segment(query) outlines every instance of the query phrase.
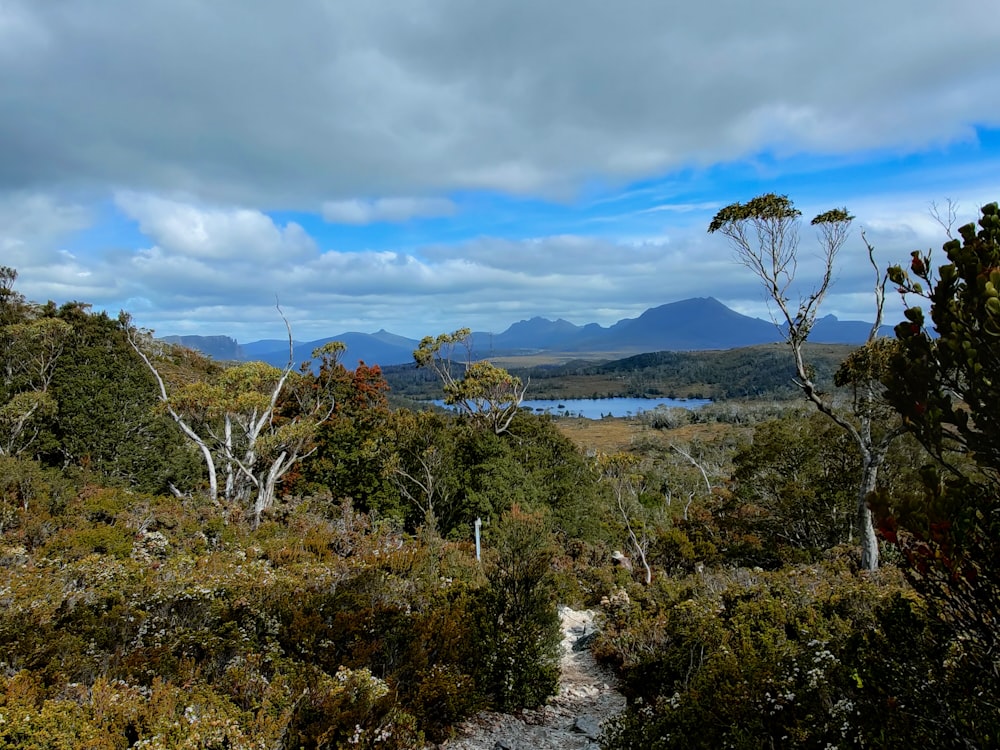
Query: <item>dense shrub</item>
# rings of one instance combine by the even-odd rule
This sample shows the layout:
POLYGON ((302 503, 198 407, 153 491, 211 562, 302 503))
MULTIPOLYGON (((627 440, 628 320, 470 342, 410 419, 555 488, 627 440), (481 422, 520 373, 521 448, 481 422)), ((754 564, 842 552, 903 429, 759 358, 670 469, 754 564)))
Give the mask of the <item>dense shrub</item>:
POLYGON ((824 415, 815 413, 808 416, 767 421, 756 426, 752 443, 736 453, 731 494, 719 524, 735 538, 728 557, 736 564, 773 564, 784 562, 809 562, 818 559, 824 551, 856 535, 856 477, 860 471, 860 456, 848 435, 824 415), (751 536, 757 540, 758 548, 749 543, 751 536))
POLYGON ((711 573, 677 582, 665 580, 645 592, 636 592, 628 606, 613 608, 596 652, 619 667, 630 702, 629 709, 608 728, 606 742, 612 748, 677 748, 844 747, 876 745, 881 729, 866 704, 887 675, 862 658, 876 642, 883 648, 889 645, 879 630, 886 601, 904 602, 900 581, 889 578, 875 583, 857 579, 850 574, 811 567, 772 573, 745 570, 711 573))
POLYGON ((275 747, 281 737, 295 746, 418 747, 427 738, 445 739, 452 725, 482 707, 537 705, 551 692, 556 674, 543 628, 531 619, 550 624, 555 609, 547 583, 552 552, 547 524, 531 515, 495 526, 495 557, 484 567, 476 563, 470 545, 407 539, 341 504, 335 518, 314 515, 308 502, 276 509, 284 523, 268 520, 255 532, 220 521, 192 524, 174 499, 138 498, 148 504, 136 521, 135 497, 117 490, 83 493, 67 505, 79 528, 62 527, 41 550, 5 546, 0 569, 0 690, 0 731, 6 747, 72 747, 73 736, 95 747, 127 747, 141 740, 143 747, 275 747), (156 534, 167 540, 163 553, 151 557, 135 553, 156 534), (164 530, 136 532, 135 523, 164 530), (503 654, 494 661, 483 653, 503 654))
POLYGON ((556 689, 559 673, 558 650, 561 634, 551 581, 551 563, 555 550, 548 526, 541 515, 526 513, 516 505, 500 519, 492 537, 492 551, 486 569, 487 586, 484 606, 477 626, 481 655, 477 674, 479 683, 496 707, 507 710, 541 705, 556 689))

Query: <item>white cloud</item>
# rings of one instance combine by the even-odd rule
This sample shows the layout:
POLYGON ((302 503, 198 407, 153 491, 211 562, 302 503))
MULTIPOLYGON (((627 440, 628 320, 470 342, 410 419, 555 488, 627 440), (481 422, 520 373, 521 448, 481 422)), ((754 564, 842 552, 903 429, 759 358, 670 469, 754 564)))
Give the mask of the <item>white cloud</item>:
POLYGON ((0 240, 8 249, 18 246, 30 247, 35 251, 51 245, 65 235, 88 226, 91 220, 90 214, 82 205, 58 200, 52 196, 35 192, 0 194, 0 240))
POLYGON ((89 226, 93 220, 90 212, 78 204, 59 200, 41 193, 20 192, 0 195, 0 264, 16 268, 19 276, 17 288, 31 300, 44 301, 51 298, 63 300, 84 298, 87 290, 94 288, 96 280, 89 276, 73 255, 61 249, 60 244, 66 237, 89 226))
POLYGON ((314 242, 297 223, 291 222, 283 227, 278 227, 270 217, 259 211, 241 208, 206 208, 153 195, 124 192, 116 196, 116 203, 126 215, 138 222, 142 232, 170 252, 205 260, 278 260, 284 262, 301 260, 316 254, 317 250, 314 242))
POLYGON ((30 58, 44 51, 50 40, 49 34, 41 23, 25 8, 12 3, 4 3, 0 8, 0 59, 13 66, 19 63, 23 65, 26 56, 30 58))
POLYGON ((363 225, 379 222, 400 222, 419 217, 441 217, 454 215, 458 207, 451 200, 439 198, 411 198, 397 197, 372 200, 350 200, 325 202, 322 207, 323 218, 328 222, 355 225, 363 225))

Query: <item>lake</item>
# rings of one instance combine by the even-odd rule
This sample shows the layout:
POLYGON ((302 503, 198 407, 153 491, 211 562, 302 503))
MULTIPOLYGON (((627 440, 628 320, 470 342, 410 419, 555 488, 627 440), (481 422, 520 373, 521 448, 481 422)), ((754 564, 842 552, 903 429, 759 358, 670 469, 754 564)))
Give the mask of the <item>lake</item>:
MULTIPOLYGON (((606 416, 619 417, 635 416, 642 412, 650 411, 660 406, 667 408, 678 407, 688 409, 697 409, 712 402, 707 399, 634 398, 623 398, 545 400, 541 399, 527 399, 522 402, 522 407, 531 409, 537 413, 547 413, 557 416, 569 416, 590 419, 599 419, 606 416)), ((435 404, 443 407, 443 401, 437 400, 435 404)))

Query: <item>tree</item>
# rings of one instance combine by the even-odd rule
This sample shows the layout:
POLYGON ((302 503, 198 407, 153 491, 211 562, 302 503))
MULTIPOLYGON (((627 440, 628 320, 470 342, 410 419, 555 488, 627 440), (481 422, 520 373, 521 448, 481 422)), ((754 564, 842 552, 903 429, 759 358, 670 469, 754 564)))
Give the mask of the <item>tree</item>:
POLYGON ((822 271, 818 285, 792 302, 797 273, 800 212, 786 196, 767 194, 754 198, 745 204, 735 203, 720 210, 709 225, 709 233, 720 232, 729 239, 739 261, 749 268, 760 280, 770 301, 778 307, 777 323, 791 349, 796 371, 796 383, 808 401, 850 435, 861 456, 861 476, 858 483, 856 502, 861 548, 861 566, 872 571, 879 565, 879 550, 868 499, 876 487, 879 473, 892 442, 904 430, 899 421, 885 425, 886 410, 881 407, 880 371, 874 365, 886 359, 875 355, 884 345, 879 342, 879 331, 882 322, 886 279, 874 261, 874 249, 862 235, 875 275, 875 319, 864 346, 874 354, 865 360, 865 366, 854 362, 843 368, 838 378, 839 384, 850 385, 854 388, 854 407, 848 412, 839 409, 830 397, 818 390, 804 355, 804 346, 815 323, 818 312, 832 281, 836 257, 848 237, 852 216, 843 208, 830 210, 813 218, 811 224, 817 229, 821 252, 822 271))
POLYGON ((480 625, 482 646, 481 673, 477 680, 492 696, 496 707, 508 711, 541 705, 558 688, 560 625, 552 582, 552 561, 557 549, 543 515, 524 511, 514 503, 508 512, 503 513, 487 536, 484 571, 488 584, 484 596, 486 613, 480 625))
POLYGON ((55 368, 73 328, 63 321, 52 317, 40 317, 4 327, 3 385, 6 401, 0 408, 0 455, 17 456, 36 448, 43 431, 47 429, 57 410, 57 404, 50 391, 55 368))
POLYGON ((1000 648, 1000 455, 1000 251, 1000 208, 995 202, 982 207, 979 222, 959 228, 960 239, 953 239, 943 245, 948 262, 933 272, 930 255, 913 251, 908 271, 899 266, 889 268, 889 277, 904 295, 914 295, 929 302, 932 333, 921 305, 907 307, 904 320, 894 328, 901 347, 892 360, 885 379, 888 398, 934 461, 922 469, 923 487, 921 494, 877 498, 882 526, 905 552, 910 579, 955 635, 950 662, 966 672, 970 690, 963 706, 955 703, 954 736, 962 737, 967 747, 995 745, 997 700, 1000 695, 1000 667, 995 656, 1000 648))
POLYGON ((20 321, 27 306, 25 299, 14 287, 18 274, 15 268, 0 265, 0 328, 20 321))
POLYGON ((384 440, 386 469, 406 509, 405 516, 409 528, 426 524, 431 516, 439 532, 446 537, 469 538, 475 519, 497 519, 516 502, 527 511, 548 513, 558 535, 592 540, 608 538, 602 499, 598 495, 597 478, 583 454, 553 423, 550 417, 522 410, 514 417, 508 430, 499 435, 467 419, 431 412, 412 412, 402 409, 394 411, 388 420, 390 435, 384 440))
POLYGON ((445 403, 453 406, 476 421, 486 425, 497 435, 506 432, 519 409, 527 387, 519 378, 485 360, 472 362, 471 331, 467 327, 448 334, 442 334, 435 338, 428 336, 423 338, 413 355, 418 367, 429 367, 441 378, 445 395, 445 403), (456 366, 462 370, 462 378, 456 378, 453 357, 456 347, 463 347, 467 353, 465 362, 456 366))
POLYGON ((54 443, 44 457, 52 464, 83 467, 106 482, 151 492, 166 492, 171 484, 183 483, 196 475, 197 469, 189 450, 173 425, 157 408, 153 379, 140 358, 136 356, 118 322, 103 312, 93 313, 86 304, 71 301, 53 311, 53 315, 72 329, 54 370, 51 391, 59 407, 53 421, 54 443))
POLYGON ((43 434, 50 429, 52 420, 57 410, 57 404, 50 391, 55 366, 65 347, 71 328, 67 323, 44 313, 43 309, 28 303, 13 287, 18 275, 14 268, 0 266, 0 456, 20 456, 32 451, 38 452, 43 434))
POLYGON ((390 448, 390 421, 392 417, 386 394, 389 388, 378 365, 370 366, 361 361, 353 372, 337 361, 330 372, 319 372, 320 379, 331 379, 335 406, 332 417, 319 426, 315 437, 316 451, 300 464, 296 475, 293 469, 284 480, 286 488, 299 495, 328 491, 335 500, 350 499, 354 507, 364 512, 380 515, 400 515, 398 493, 394 492, 385 467, 386 455, 390 448))
POLYGON ((41 304, 29 302, 13 289, 17 271, 0 267, 0 455, 32 456, 49 465, 81 468, 104 481, 150 492, 164 491, 170 481, 189 469, 187 455, 173 428, 152 410, 151 377, 129 346, 117 323, 102 313, 91 313, 87 304, 73 301, 58 307, 52 302, 41 304))
POLYGON ((645 479, 638 470, 638 458, 629 454, 619 452, 614 454, 599 454, 596 459, 596 468, 602 479, 611 490, 615 513, 621 521, 627 534, 631 550, 641 562, 644 572, 644 581, 647 586, 652 582, 652 570, 647 558, 650 542, 646 511, 639 499, 645 479))
POLYGON ((458 484, 454 465, 455 439, 446 421, 439 415, 432 412, 414 412, 399 409, 391 417, 392 452, 387 461, 387 472, 391 482, 411 511, 415 509, 418 513, 416 517, 409 513, 410 526, 415 527, 422 524, 428 532, 434 535, 451 531, 462 519, 463 512, 462 501, 464 497, 458 484))
POLYGON ((849 540, 853 533, 859 462, 849 435, 819 413, 812 413, 806 418, 796 415, 768 421, 755 426, 752 443, 739 450, 733 458, 733 500, 736 504, 722 521, 735 538, 743 541, 744 554, 763 556, 764 562, 757 559, 748 560, 749 564, 779 563, 791 560, 815 558, 822 551, 849 540))
POLYGON ((217 501, 220 493, 220 473, 223 480, 221 492, 226 501, 249 506, 253 495, 251 514, 254 525, 258 524, 262 513, 273 504, 278 481, 295 465, 316 450, 314 440, 318 427, 331 418, 335 404, 335 365, 345 346, 340 342, 331 342, 315 350, 311 355, 320 361, 319 376, 310 373, 310 363, 304 363, 299 373, 293 371, 291 329, 287 322, 289 345, 289 361, 283 370, 260 362, 243 363, 223 370, 213 382, 197 381, 182 385, 171 395, 154 359, 170 350, 147 333, 134 328, 127 314, 122 313, 120 320, 128 335, 128 340, 155 378, 162 406, 201 453, 208 473, 210 498, 217 501))

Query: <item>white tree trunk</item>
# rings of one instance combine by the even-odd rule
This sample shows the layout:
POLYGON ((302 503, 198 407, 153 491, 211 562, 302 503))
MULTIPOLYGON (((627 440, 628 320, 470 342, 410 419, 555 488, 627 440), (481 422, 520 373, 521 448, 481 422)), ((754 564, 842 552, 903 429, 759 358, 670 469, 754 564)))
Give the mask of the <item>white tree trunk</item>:
POLYGON ((271 465, 266 477, 260 484, 253 512, 253 525, 256 529, 259 524, 262 513, 273 505, 277 482, 287 471, 295 461, 294 457, 285 462, 287 453, 283 451, 271 465))
POLYGON ((863 570, 873 571, 879 568, 879 548, 873 521, 873 515, 867 501, 869 494, 875 490, 879 468, 881 463, 880 458, 870 457, 865 463, 862 480, 859 487, 857 506, 857 514, 861 547, 861 566, 863 570))
POLYGON ((231 500, 234 494, 235 482, 234 466, 232 461, 228 457, 232 455, 233 446, 231 418, 226 414, 224 426, 224 450, 227 457, 226 464, 226 473, 225 494, 226 500, 231 500))
POLYGON ((130 322, 126 319, 122 320, 128 342, 144 362, 156 380, 159 391, 159 397, 171 417, 187 437, 198 446, 205 462, 209 477, 209 494, 212 501, 218 501, 218 484, 216 467, 212 452, 204 439, 199 436, 171 406, 164 382, 158 370, 140 346, 137 340, 138 332, 132 328, 130 322))

